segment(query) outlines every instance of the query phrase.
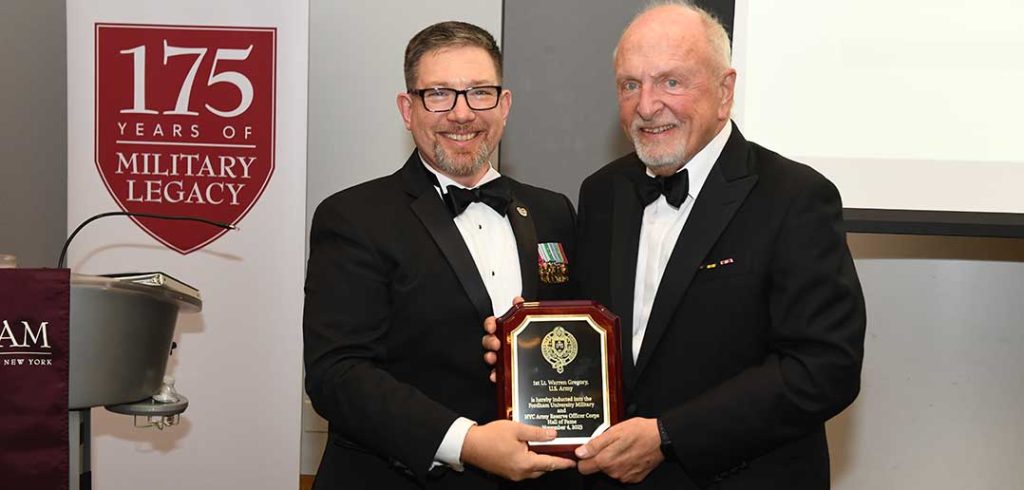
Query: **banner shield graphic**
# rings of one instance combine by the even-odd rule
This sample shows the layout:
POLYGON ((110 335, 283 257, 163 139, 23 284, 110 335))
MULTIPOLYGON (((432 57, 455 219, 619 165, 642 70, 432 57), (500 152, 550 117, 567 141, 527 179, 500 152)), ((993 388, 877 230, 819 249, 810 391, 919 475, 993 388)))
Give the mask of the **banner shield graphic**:
MULTIPOLYGON (((275 166, 275 111, 276 29, 268 28, 95 24, 95 164, 109 192, 120 207, 127 212, 199 217, 235 225, 253 208, 270 180, 275 166)), ((170 248, 184 255, 199 249, 219 238, 226 230, 194 222, 132 218, 143 230, 170 248)))

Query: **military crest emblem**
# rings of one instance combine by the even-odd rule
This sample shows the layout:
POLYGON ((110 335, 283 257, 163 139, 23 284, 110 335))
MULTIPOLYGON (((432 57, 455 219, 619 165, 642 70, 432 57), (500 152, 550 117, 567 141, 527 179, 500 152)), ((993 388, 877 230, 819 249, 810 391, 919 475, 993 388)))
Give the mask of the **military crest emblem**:
POLYGON ((578 343, 575 337, 561 326, 557 326, 543 338, 541 347, 543 356, 548 363, 560 374, 564 372, 564 368, 576 358, 578 350, 578 343))

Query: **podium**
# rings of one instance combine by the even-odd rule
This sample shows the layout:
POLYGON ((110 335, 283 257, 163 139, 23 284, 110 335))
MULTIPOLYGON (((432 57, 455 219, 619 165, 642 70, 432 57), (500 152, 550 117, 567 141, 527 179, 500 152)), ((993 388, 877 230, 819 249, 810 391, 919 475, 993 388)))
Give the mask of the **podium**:
POLYGON ((90 408, 101 406, 116 413, 141 417, 158 428, 173 424, 188 405, 188 399, 175 392, 172 383, 165 384, 164 376, 169 355, 172 351, 174 331, 179 312, 199 312, 203 305, 198 291, 162 273, 103 276, 72 274, 70 302, 69 402, 70 490, 91 488, 90 440, 90 408))

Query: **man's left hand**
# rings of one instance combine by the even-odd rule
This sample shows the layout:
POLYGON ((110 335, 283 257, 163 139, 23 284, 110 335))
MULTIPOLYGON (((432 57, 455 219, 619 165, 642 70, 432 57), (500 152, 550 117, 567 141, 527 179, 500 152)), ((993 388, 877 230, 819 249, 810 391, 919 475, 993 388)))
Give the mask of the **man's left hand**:
POLYGON ((660 447, 661 442, 656 419, 640 418, 629 419, 613 426, 590 442, 576 449, 576 455, 579 459, 578 468, 582 474, 591 474, 600 471, 615 479, 625 483, 639 483, 659 464, 665 459, 660 447))
MULTIPOLYGON (((484 321, 484 325, 485 335, 482 339, 481 343, 485 351, 484 356, 484 360, 487 365, 491 367, 489 378, 492 383, 496 383, 496 373, 495 368, 498 360, 497 353, 500 349, 501 344, 496 334, 497 329, 495 316, 489 316, 484 321)), ((524 299, 520 296, 513 297, 513 305, 517 305, 523 303, 524 299)))

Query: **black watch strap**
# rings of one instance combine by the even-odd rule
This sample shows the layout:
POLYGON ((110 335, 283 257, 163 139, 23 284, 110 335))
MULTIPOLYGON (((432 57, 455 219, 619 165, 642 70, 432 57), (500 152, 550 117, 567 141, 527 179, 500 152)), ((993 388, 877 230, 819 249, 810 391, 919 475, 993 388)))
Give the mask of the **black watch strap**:
POLYGON ((660 448, 666 459, 675 459, 675 455, 671 440, 660 418, 656 420, 660 439, 660 448))

